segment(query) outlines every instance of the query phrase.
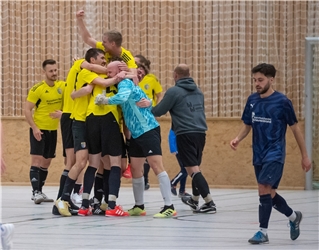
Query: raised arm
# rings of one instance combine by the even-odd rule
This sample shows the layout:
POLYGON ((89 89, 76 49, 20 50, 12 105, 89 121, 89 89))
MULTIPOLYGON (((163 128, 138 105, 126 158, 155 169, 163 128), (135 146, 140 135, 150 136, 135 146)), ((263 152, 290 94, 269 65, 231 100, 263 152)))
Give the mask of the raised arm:
POLYGON ((84 68, 88 70, 92 71, 99 74, 107 74, 106 67, 96 64, 92 64, 86 61, 83 61, 81 65, 82 70, 84 68))
POLYGON ((84 14, 85 16, 84 10, 81 10, 76 13, 76 22, 79 29, 79 32, 84 42, 85 43, 90 46, 94 48, 96 47, 96 42, 97 42, 93 37, 92 39, 91 35, 87 29, 84 23, 84 14))

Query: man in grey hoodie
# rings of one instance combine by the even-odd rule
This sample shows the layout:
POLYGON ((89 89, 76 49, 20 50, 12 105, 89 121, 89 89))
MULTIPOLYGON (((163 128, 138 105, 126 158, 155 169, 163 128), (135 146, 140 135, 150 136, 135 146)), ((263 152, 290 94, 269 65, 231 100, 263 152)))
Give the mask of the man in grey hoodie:
POLYGON ((188 174, 192 179, 192 197, 182 197, 182 202, 191 207, 194 212, 201 213, 216 213, 216 207, 212 199, 207 181, 200 171, 200 166, 202 159, 202 154, 205 144, 206 133, 207 127, 204 109, 204 96, 194 81, 190 76, 189 67, 185 64, 179 64, 174 70, 174 76, 175 86, 168 89, 165 94, 161 102, 152 108, 152 112, 156 117, 166 114, 169 110, 172 120, 172 129, 176 134, 176 139, 178 151, 182 162, 186 169, 188 174), (199 208, 199 199, 200 195, 204 199, 205 203, 199 208))

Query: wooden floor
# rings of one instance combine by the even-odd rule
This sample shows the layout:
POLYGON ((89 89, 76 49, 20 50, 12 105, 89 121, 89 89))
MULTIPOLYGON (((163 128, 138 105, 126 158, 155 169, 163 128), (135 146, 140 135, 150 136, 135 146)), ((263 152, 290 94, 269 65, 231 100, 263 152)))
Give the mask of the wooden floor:
MULTIPOLYGON (((302 211, 301 236, 295 241, 290 240, 289 234, 288 219, 273 209, 268 232, 270 243, 262 246, 250 245, 247 241, 258 230, 258 198, 256 190, 234 189, 217 189, 211 190, 217 209, 217 214, 193 214, 189 207, 183 204, 180 199, 174 196, 173 201, 178 214, 175 218, 161 219, 155 219, 151 216, 158 212, 163 205, 159 189, 154 187, 145 192, 146 209, 147 215, 143 217, 131 217, 113 218, 101 216, 78 217, 80 216, 65 217, 51 215, 52 203, 43 203, 37 206, 30 200, 31 192, 29 186, 2 186, 2 223, 11 223, 15 224, 14 245, 13 249, 51 250, 56 249, 164 249, 278 249, 318 249, 318 191, 287 191, 283 190, 279 192, 293 209, 302 211)), ((128 187, 122 187, 118 203, 126 210, 132 207, 134 203, 132 189, 128 187)), ((51 198, 55 198, 57 191, 57 187, 45 186, 43 191, 51 198)))

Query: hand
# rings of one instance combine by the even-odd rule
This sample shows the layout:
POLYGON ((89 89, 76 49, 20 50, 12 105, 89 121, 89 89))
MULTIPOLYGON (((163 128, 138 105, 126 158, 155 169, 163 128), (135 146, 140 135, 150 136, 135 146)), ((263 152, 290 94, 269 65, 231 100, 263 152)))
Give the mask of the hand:
POLYGON ((81 59, 77 56, 78 55, 74 56, 72 60, 73 60, 73 63, 78 60, 81 59))
POLYGON ((62 115, 62 111, 61 110, 57 110, 53 112, 48 115, 53 119, 60 119, 62 115))
POLYGON ((124 71, 128 72, 129 70, 126 64, 127 63, 121 62, 120 63, 118 66, 120 71, 124 71))
POLYGON ((84 10, 78 10, 80 11, 76 12, 76 18, 80 18, 79 19, 84 17, 85 13, 84 15, 84 10))
POLYGON ((39 130, 36 126, 36 128, 32 128, 33 134, 35 138, 37 141, 41 141, 42 140, 42 136, 41 135, 43 134, 40 129, 39 130))
POLYGON ((125 71, 121 71, 121 72, 116 75, 116 76, 118 80, 118 82, 119 82, 125 78, 126 74, 126 72, 125 71))
POLYGON ((302 163, 301 161, 302 167, 302 169, 306 172, 308 172, 311 168, 312 163, 311 162, 309 158, 307 157, 309 156, 302 158, 302 163))
POLYGON ((103 105, 101 104, 107 105, 108 103, 108 98, 104 95, 106 94, 98 94, 95 99, 94 101, 96 105, 103 105))
POLYGON ((140 81, 139 80, 137 76, 134 76, 132 79, 132 80, 136 86, 138 86, 140 81))
POLYGON ((234 150, 236 150, 238 145, 239 145, 239 141, 240 142, 237 137, 230 142, 230 147, 234 150))
POLYGON ((136 105, 141 108, 146 108, 151 106, 152 104, 152 103, 149 99, 145 98, 142 98, 140 101, 136 102, 136 105))

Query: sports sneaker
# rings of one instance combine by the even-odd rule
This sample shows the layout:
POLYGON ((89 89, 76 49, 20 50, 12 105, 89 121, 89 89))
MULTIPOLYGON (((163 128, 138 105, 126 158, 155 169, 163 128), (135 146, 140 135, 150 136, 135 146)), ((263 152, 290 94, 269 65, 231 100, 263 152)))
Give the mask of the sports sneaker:
POLYGON ((35 191, 34 194, 33 200, 35 204, 39 204, 43 202, 44 200, 44 199, 41 192, 37 191, 35 191))
POLYGON ((129 213, 124 211, 121 206, 117 205, 114 209, 109 209, 105 211, 105 216, 113 217, 122 216, 127 216, 131 215, 129 213))
POLYGON ((190 206, 193 211, 198 211, 199 209, 198 201, 195 201, 191 198, 193 197, 185 196, 181 198, 181 201, 185 204, 189 206, 190 206))
POLYGON ((71 216, 71 214, 69 210, 69 203, 66 201, 61 200, 61 198, 59 198, 59 199, 55 201, 55 204, 61 216, 71 216))
POLYGON ((172 184, 171 186, 171 192, 174 196, 178 196, 177 195, 176 186, 175 188, 172 184))
MULTIPOLYGON (((55 215, 61 215, 55 204, 54 204, 52 208, 52 214, 55 215)), ((71 208, 70 206, 69 208, 69 212, 70 212, 72 216, 78 215, 78 211, 79 209, 76 210, 71 208)))
POLYGON ((92 214, 95 215, 105 215, 105 210, 103 210, 99 204, 95 204, 93 208, 92 209, 92 214))
POLYGON ((72 201, 77 204, 82 204, 82 195, 81 195, 77 193, 73 193, 71 196, 72 201))
POLYGON ((2 224, 1 227, 1 235, 2 249, 7 250, 8 248, 8 250, 12 248, 13 242, 12 244, 12 239, 14 231, 14 225, 12 224, 2 224))
POLYGON ((146 183, 144 189, 144 190, 148 190, 150 188, 150 184, 148 183, 146 183))
POLYGON ((100 204, 100 201, 96 198, 94 197, 89 200, 89 204, 92 208, 95 204, 100 204))
POLYGON ((122 175, 124 178, 128 178, 128 179, 132 178, 131 167, 130 163, 129 165, 128 163, 126 170, 124 171, 122 175))
POLYGON ((132 216, 144 216, 146 215, 146 211, 145 210, 140 208, 141 207, 137 207, 136 204, 134 207, 128 210, 129 215, 132 216))
POLYGON ((40 192, 44 200, 44 202, 54 202, 54 200, 47 197, 47 195, 42 192, 40 192))
POLYGON ((213 214, 217 212, 216 207, 216 206, 213 201, 210 201, 210 202, 203 204, 199 209, 199 210, 193 212, 200 213, 208 213, 213 214))
POLYGON ((258 231, 253 237, 248 240, 249 243, 254 244, 268 244, 269 242, 268 236, 267 234, 265 235, 260 231, 258 231))
POLYGON ((295 211, 296 215, 296 220, 295 218, 294 222, 289 221, 290 227, 290 236, 291 240, 295 240, 299 237, 300 233, 300 230, 299 225, 302 219, 302 213, 299 211, 295 211))
POLYGON ((100 206, 100 208, 104 211, 106 211, 108 207, 108 204, 106 203, 105 202, 104 200, 100 206))
POLYGON ((186 197, 191 197, 192 195, 186 192, 182 193, 179 193, 178 196, 179 198, 186 197))
POLYGON ((92 215, 92 209, 91 207, 87 208, 86 208, 82 206, 79 210, 78 213, 78 215, 83 216, 88 216, 92 215))
POLYGON ((153 216, 153 218, 169 218, 173 216, 176 216, 177 214, 177 212, 175 211, 173 206, 167 206, 165 205, 163 209, 158 213, 153 216))

